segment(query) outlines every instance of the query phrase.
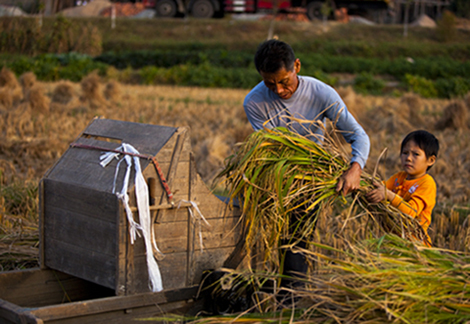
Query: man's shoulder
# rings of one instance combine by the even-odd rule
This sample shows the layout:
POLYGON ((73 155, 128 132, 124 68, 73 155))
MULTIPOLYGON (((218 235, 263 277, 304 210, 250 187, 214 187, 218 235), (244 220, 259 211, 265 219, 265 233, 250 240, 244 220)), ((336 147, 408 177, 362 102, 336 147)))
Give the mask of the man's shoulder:
POLYGON ((245 97, 244 104, 245 104, 249 102, 258 102, 266 100, 267 93, 267 89, 263 82, 259 82, 245 97))
POLYGON ((337 93, 334 88, 322 81, 310 76, 298 76, 301 81, 301 92, 305 95, 313 93, 318 97, 320 97, 325 100, 329 100, 332 98, 336 98, 337 93))
POLYGON ((311 86, 323 88, 325 87, 330 88, 332 87, 320 80, 311 76, 309 76, 299 75, 299 79, 303 80, 304 84, 307 86, 311 86))

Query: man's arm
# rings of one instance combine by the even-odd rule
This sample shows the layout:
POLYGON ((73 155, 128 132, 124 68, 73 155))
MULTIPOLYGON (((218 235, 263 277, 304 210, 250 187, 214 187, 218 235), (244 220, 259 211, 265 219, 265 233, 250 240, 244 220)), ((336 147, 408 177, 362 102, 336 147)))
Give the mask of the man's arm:
POLYGON ((360 188, 360 176, 368 158, 370 147, 370 140, 363 128, 356 120, 353 116, 347 109, 344 103, 336 91, 332 90, 330 93, 331 97, 330 100, 336 100, 336 101, 327 112, 327 117, 334 122, 336 122, 335 126, 339 130, 346 141, 351 145, 352 151, 352 157, 350 167, 339 179, 336 189, 337 192, 341 192, 345 195, 360 188))
POLYGON ((359 189, 360 185, 360 178, 362 171, 362 169, 358 162, 353 162, 348 170, 345 171, 341 176, 337 184, 336 189, 337 193, 342 192, 344 196, 357 189, 359 189))

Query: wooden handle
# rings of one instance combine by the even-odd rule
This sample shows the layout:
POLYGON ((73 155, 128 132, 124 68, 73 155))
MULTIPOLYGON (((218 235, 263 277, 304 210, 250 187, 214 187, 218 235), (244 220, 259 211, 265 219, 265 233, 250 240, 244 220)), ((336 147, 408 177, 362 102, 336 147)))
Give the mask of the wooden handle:
MULTIPOLYGON (((165 209, 169 209, 181 207, 191 207, 192 205, 191 203, 187 202, 183 202, 179 204, 179 203, 173 205, 171 204, 163 204, 159 205, 149 206, 149 210, 152 211, 165 209)), ((138 208, 136 207, 130 207, 131 211, 134 212, 138 211, 138 208)))

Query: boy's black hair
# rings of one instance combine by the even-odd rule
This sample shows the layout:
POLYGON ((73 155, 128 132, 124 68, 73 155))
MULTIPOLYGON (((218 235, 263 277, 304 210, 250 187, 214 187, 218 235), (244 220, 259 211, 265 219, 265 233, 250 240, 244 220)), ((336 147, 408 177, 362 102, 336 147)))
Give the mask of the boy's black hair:
MULTIPOLYGON (((437 157, 439 149, 439 142, 437 138, 432 134, 424 130, 418 130, 410 133, 402 140, 400 152, 402 152, 405 145, 410 141, 414 141, 418 147, 424 151, 427 158, 433 156, 437 157)), ((433 166, 431 165, 427 170, 428 170, 433 166)))
POLYGON ((293 50, 291 46, 284 42, 277 40, 269 40, 260 44, 255 55, 254 61, 256 69, 260 72, 269 73, 273 73, 277 72, 283 68, 289 71, 293 70, 296 58, 293 50))

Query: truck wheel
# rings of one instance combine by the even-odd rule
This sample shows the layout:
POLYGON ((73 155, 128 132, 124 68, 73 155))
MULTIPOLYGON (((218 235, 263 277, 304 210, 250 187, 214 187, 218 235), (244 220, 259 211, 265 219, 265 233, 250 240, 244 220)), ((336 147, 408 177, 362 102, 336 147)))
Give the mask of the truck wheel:
POLYGON ((156 11, 158 17, 164 17, 168 18, 171 17, 175 17, 177 11, 177 7, 176 3, 172 0, 158 0, 155 7, 156 11))
POLYGON ((310 2, 307 6, 307 16, 310 20, 321 19, 322 19, 322 14, 321 10, 323 3, 318 1, 312 1, 314 2, 310 2))
POLYGON ((193 17, 198 18, 212 18, 214 14, 215 11, 214 6, 210 0, 195 0, 192 6, 191 11, 193 17))

